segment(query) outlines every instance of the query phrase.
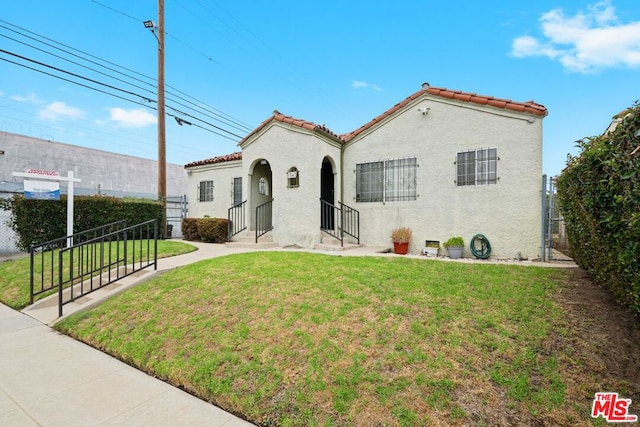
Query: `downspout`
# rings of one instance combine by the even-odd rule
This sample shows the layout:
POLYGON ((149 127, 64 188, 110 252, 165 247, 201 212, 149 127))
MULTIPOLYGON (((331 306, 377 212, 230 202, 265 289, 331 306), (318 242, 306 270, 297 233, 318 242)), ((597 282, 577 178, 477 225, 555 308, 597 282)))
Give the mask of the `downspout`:
POLYGON ((345 144, 344 141, 341 145, 340 150, 340 200, 344 205, 344 156, 345 144))

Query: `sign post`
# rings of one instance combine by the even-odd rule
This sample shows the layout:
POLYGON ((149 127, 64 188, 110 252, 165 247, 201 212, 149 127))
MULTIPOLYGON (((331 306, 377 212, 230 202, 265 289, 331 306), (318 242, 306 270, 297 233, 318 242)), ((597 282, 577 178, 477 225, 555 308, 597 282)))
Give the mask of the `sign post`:
MULTIPOLYGON (((39 180, 63 182, 68 182, 67 199, 67 247, 71 247, 73 244, 73 236, 74 200, 74 182, 81 182, 81 179, 74 177, 73 171, 68 171, 67 177, 60 176, 58 172, 38 169, 27 169, 25 173, 19 172, 13 172, 12 175, 14 176, 39 180)), ((50 197, 36 197, 31 198, 44 198, 53 199, 50 197)))

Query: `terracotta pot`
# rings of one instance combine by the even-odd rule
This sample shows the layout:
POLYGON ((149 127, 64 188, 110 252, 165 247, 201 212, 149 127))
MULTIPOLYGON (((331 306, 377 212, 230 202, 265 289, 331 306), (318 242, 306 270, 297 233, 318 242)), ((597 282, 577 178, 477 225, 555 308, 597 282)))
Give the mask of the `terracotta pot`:
POLYGON ((400 243, 394 242, 394 253, 404 255, 408 253, 408 248, 409 244, 408 242, 402 243, 400 243))

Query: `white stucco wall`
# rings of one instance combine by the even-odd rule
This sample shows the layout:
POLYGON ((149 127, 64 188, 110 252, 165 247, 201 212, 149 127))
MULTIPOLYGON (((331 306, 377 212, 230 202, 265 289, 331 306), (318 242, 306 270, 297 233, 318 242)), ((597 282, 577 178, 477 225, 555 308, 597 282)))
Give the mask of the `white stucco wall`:
MULTIPOLYGON (((189 168, 187 173, 189 182, 188 205, 188 216, 194 218, 202 218, 206 215, 213 218, 227 218, 228 214, 228 210, 233 204, 233 178, 242 176, 242 161, 235 160, 231 161, 194 167, 189 168), (199 202, 199 183, 203 181, 208 181, 212 180, 214 184, 213 201, 199 202)), ((245 185, 243 177, 243 198, 246 198, 244 185, 245 185)))
POLYGON ((466 244, 465 256, 471 256, 468 248, 471 237, 480 232, 490 240, 494 257, 511 258, 520 255, 531 259, 539 256, 541 218, 542 121, 540 117, 436 97, 419 99, 379 126, 350 142, 345 149, 345 202, 360 211, 361 242, 372 245, 393 245, 388 235, 393 227, 402 225, 411 227, 414 235, 409 252, 420 253, 426 239, 444 241, 451 236, 462 235, 466 244), (417 200, 404 202, 368 203, 356 203, 356 163, 417 156, 417 200), (454 163, 458 152, 481 148, 496 148, 499 159, 497 167, 499 181, 496 185, 456 186, 456 172, 454 163), (425 116, 417 108, 430 107, 429 113, 425 116))
MULTIPOLYGON (((330 157, 334 167, 334 180, 336 192, 336 203, 339 196, 340 145, 330 139, 300 128, 275 122, 264 129, 260 134, 243 144, 243 172, 245 191, 250 191, 246 186, 252 185, 257 186, 257 181, 250 178, 255 166, 263 159, 267 161, 272 173, 272 181, 270 187, 270 195, 273 199, 273 240, 280 246, 296 245, 312 249, 320 240, 320 201, 321 169, 324 156, 330 157), (287 172, 292 166, 299 170, 299 188, 287 188, 287 172)), ((249 216, 253 219, 253 212, 257 204, 257 197, 249 201, 249 216)))

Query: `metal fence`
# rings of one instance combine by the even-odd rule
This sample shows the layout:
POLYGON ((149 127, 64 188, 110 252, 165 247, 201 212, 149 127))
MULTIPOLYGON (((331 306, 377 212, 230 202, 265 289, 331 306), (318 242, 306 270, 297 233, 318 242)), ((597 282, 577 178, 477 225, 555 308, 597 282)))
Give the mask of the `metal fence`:
MULTIPOLYGON (((16 233, 9 227, 9 222, 11 218, 11 212, 2 210, 0 208, 0 257, 10 257, 10 256, 22 253, 17 245, 18 237, 16 233)), ((14 193, 0 193, 0 198, 6 199, 12 197, 14 193)))
POLYGON ((544 222, 545 227, 544 230, 545 235, 544 240, 544 258, 549 261, 571 261, 569 254, 569 246, 565 226, 565 222, 559 207, 557 191, 557 177, 550 177, 548 183, 546 190, 546 206, 544 222))
POLYGON ((188 216, 188 204, 186 195, 181 196, 169 196, 166 200, 166 215, 168 227, 168 231, 171 230, 171 233, 167 232, 167 237, 172 238, 182 238, 182 219, 188 216))
POLYGON ((58 252, 58 298, 59 316, 63 316, 63 309, 64 305, 148 267, 153 266, 157 270, 157 247, 158 227, 157 220, 152 220, 137 225, 120 229, 63 249, 58 252))

